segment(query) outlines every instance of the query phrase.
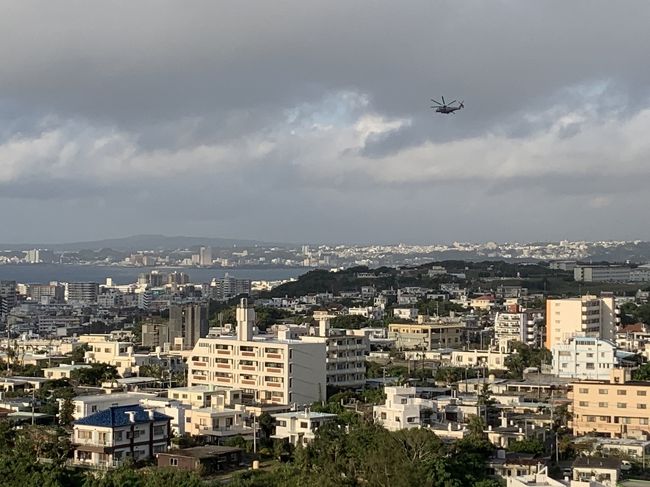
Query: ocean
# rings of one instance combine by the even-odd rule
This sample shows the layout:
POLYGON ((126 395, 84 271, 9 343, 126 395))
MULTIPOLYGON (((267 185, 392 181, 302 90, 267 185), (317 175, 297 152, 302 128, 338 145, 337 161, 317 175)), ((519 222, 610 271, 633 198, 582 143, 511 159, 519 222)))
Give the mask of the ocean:
POLYGON ((166 273, 177 271, 188 273, 191 283, 204 283, 209 282, 214 278, 222 278, 227 272, 230 276, 242 279, 259 280, 283 280, 300 276, 309 270, 304 268, 244 268, 222 269, 200 268, 170 267, 130 267, 65 264, 9 264, 0 266, 0 280, 14 280, 20 283, 46 283, 51 281, 74 282, 93 282, 104 283, 106 278, 111 277, 115 284, 127 284, 136 282, 139 274, 156 270, 166 273))

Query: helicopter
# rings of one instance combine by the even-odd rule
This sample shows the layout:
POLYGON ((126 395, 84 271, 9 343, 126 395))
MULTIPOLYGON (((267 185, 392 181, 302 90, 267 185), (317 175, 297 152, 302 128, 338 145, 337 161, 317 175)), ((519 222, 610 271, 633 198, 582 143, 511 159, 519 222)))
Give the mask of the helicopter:
POLYGON ((460 110, 464 107, 464 103, 462 100, 457 106, 453 106, 454 103, 456 103, 456 99, 448 103, 445 102, 444 95, 442 98, 442 103, 439 102, 433 99, 430 100, 436 104, 430 107, 434 108, 437 113, 449 114, 453 114, 455 111, 460 110))

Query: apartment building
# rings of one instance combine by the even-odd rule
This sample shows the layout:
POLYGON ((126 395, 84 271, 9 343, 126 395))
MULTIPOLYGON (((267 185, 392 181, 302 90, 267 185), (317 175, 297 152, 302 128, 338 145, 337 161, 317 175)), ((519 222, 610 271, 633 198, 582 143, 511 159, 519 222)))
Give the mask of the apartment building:
POLYGON ((195 408, 218 407, 224 407, 231 406, 242 403, 242 391, 235 389, 227 389, 220 387, 209 385, 199 385, 191 387, 178 387, 167 389, 167 397, 195 408))
POLYGON ((324 399, 326 395, 326 355, 325 344, 321 342, 310 343, 300 340, 287 339, 281 336, 276 339, 253 335, 253 327, 255 320, 255 311, 244 297, 236 309, 237 335, 199 339, 190 355, 188 362, 188 385, 215 385, 228 388, 242 390, 244 402, 258 404, 307 404, 324 399))
POLYGON ((576 336, 589 336, 614 341, 617 321, 617 311, 614 296, 604 294, 599 297, 591 295, 586 295, 578 298, 556 299, 548 299, 546 303, 546 348, 551 349, 556 345, 564 343, 576 336))
POLYGON ((155 454, 167 451, 170 440, 170 418, 153 410, 147 410, 137 404, 132 406, 112 407, 75 421, 73 428, 72 442, 74 450, 73 463, 80 465, 109 468, 118 466, 127 459, 132 459, 136 461, 152 458, 155 454))
POLYGON ((281 413, 271 415, 275 420, 275 433, 271 438, 288 440, 293 446, 302 445, 307 445, 315 439, 315 433, 322 425, 335 420, 338 415, 334 414, 306 411, 302 411, 281 413))
POLYGON ((418 428, 429 423, 437 410, 437 403, 433 400, 420 398, 415 387, 384 387, 386 398, 384 405, 373 406, 373 413, 374 419, 390 431, 397 431, 401 429, 414 428, 418 428))
POLYGON ((84 369, 92 367, 90 365, 82 364, 75 364, 74 362, 71 364, 60 364, 56 367, 48 367, 43 369, 43 373, 45 378, 52 380, 65 379, 70 379, 72 374, 76 370, 84 369))
POLYGON ((575 337, 567 343, 552 346, 553 362, 553 374, 559 377, 578 379, 608 380, 613 369, 619 365, 619 361, 616 355, 617 347, 612 341, 591 337, 575 337))
POLYGON ((543 317, 541 311, 531 311, 503 312, 496 313, 494 323, 494 338, 499 350, 506 352, 510 350, 513 342, 519 342, 534 346, 540 346, 541 342, 543 322, 543 317))
POLYGON ((200 338, 205 337, 208 333, 209 323, 208 325, 207 306, 200 304, 187 304, 183 305, 172 305, 169 309, 169 319, 167 329, 162 328, 158 329, 164 333, 159 338, 159 342, 174 343, 177 338, 183 338, 183 348, 192 348, 200 338), (166 330, 168 336, 163 336, 166 330))
POLYGON ((389 324, 388 338, 395 341, 396 348, 399 350, 431 350, 439 348, 459 348, 463 341, 463 337, 465 329, 465 324, 461 322, 451 322, 435 321, 437 322, 412 324, 407 323, 395 324, 389 324))
POLYGON ((92 282, 71 282, 66 285, 66 298, 68 302, 81 303, 96 303, 99 292, 99 284, 92 282))
POLYGON ((155 352, 138 353, 134 351, 132 342, 118 341, 113 341, 111 335, 83 335, 79 337, 81 342, 86 343, 90 350, 84 353, 84 360, 86 364, 99 363, 103 363, 115 366, 121 377, 129 377, 133 375, 138 375, 140 367, 144 365, 158 365, 167 370, 174 371, 180 371, 186 369, 182 357, 177 355, 165 354, 158 350, 155 352))
POLYGON ((505 352, 489 350, 454 350, 451 354, 451 365, 457 367, 485 367, 491 370, 506 370, 508 369, 505 363, 510 354, 505 352))
POLYGON ((368 337, 364 334, 356 333, 358 330, 349 330, 330 328, 329 318, 320 318, 318 327, 290 326, 282 332, 293 339, 298 339, 310 343, 324 343, 326 348, 326 368, 327 386, 348 389, 360 389, 364 387, 366 378, 365 358, 370 349, 368 337))
POLYGON ((571 424, 575 435, 594 434, 598 436, 610 436, 616 438, 646 438, 650 433, 650 410, 648 406, 650 395, 650 382, 630 381, 630 369, 612 369, 609 380, 593 380, 576 382, 572 384, 573 389, 569 396, 572 401, 573 419, 571 424))

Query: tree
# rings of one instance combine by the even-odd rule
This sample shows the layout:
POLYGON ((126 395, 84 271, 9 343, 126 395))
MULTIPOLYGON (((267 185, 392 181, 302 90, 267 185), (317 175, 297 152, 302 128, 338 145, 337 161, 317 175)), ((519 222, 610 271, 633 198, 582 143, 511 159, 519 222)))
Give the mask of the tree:
POLYGON ((102 363, 94 363, 88 368, 76 369, 71 372, 71 379, 80 384, 94 386, 99 386, 102 382, 112 380, 120 377, 115 366, 102 363))
POLYGON ((536 438, 526 438, 519 441, 511 442, 508 447, 508 450, 513 452, 534 454, 535 455, 543 455, 545 452, 545 448, 543 443, 536 438))
POLYGON ((65 398, 61 403, 59 410, 59 422, 61 425, 68 426, 73 422, 74 418, 73 416, 74 412, 74 404, 70 398, 65 398))
POLYGON ((541 368, 542 364, 547 364, 551 362, 552 358, 551 352, 545 348, 535 348, 520 342, 516 342, 512 345, 514 353, 505 359, 505 365, 515 377, 522 377, 525 369, 529 367, 534 367, 541 368))

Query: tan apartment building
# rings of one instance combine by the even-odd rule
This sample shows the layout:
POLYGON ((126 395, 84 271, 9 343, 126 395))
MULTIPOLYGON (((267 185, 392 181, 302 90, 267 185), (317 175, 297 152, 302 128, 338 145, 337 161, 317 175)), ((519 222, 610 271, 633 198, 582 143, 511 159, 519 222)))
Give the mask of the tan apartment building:
POLYGON ((441 348, 460 348, 463 341, 463 333, 465 329, 465 325, 460 322, 451 323, 439 322, 433 322, 429 323, 424 323, 412 324, 408 323, 394 324, 389 324, 388 338, 395 341, 396 348, 399 350, 431 350, 441 348))
POLYGON ((584 336, 614 340, 617 320, 614 296, 600 296, 586 295, 581 297, 562 299, 548 299, 546 303, 546 348, 550 350, 553 346, 565 343, 575 336, 584 336))
POLYGON ((650 394, 650 382, 630 381, 630 369, 614 369, 609 380, 598 381, 594 380, 576 382, 572 384, 573 389, 569 396, 572 400, 573 414, 572 426, 574 435, 581 435, 594 433, 598 436, 608 436, 616 438, 641 438, 650 433, 650 409, 648 405, 650 394))
POLYGON ((253 336, 253 326, 255 319, 254 309, 244 297, 237 308, 237 335, 199 339, 188 359, 188 386, 211 385, 242 390, 244 403, 261 404, 307 404, 326 399, 326 349, 323 342, 309 343, 298 340, 253 336))

